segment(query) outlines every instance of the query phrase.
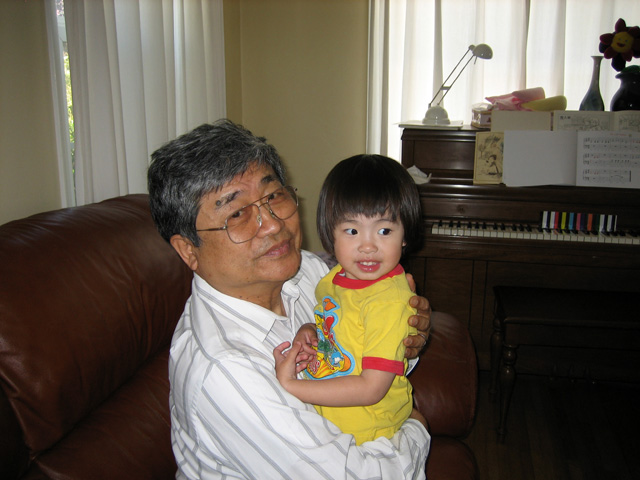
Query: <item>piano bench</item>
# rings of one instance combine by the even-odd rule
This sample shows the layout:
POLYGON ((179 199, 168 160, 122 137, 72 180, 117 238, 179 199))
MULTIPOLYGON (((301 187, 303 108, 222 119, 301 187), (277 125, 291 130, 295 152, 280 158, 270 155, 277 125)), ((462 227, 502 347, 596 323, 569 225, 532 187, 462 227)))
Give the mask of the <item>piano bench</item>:
POLYGON ((494 400, 499 386, 500 394, 500 411, 498 431, 499 440, 504 441, 506 433, 506 420, 515 383, 516 350, 521 345, 570 348, 602 349, 628 351, 637 351, 640 344, 640 292, 621 292, 502 286, 495 286, 494 329, 491 339, 491 379, 490 394, 494 400))

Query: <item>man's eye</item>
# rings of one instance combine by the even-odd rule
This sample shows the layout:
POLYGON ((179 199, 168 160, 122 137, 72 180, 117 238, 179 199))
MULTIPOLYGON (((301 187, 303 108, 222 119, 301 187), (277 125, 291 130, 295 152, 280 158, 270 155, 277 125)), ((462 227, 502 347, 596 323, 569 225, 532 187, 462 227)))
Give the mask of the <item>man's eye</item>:
POLYGON ((385 236, 390 234, 392 230, 389 228, 382 228, 377 232, 381 235, 385 236))
POLYGON ((347 235, 357 235, 358 232, 357 231, 355 228, 348 228, 344 230, 347 235))
POLYGON ((238 210, 231 214, 227 219, 227 225, 234 226, 246 222, 250 217, 250 213, 253 207, 249 206, 238 210))
POLYGON ((237 219, 243 216, 244 214, 244 209, 240 209, 231 214, 228 218, 233 219, 237 219))
POLYGON ((267 199, 270 202, 276 202, 283 199, 283 193, 281 190, 277 190, 269 195, 267 199))

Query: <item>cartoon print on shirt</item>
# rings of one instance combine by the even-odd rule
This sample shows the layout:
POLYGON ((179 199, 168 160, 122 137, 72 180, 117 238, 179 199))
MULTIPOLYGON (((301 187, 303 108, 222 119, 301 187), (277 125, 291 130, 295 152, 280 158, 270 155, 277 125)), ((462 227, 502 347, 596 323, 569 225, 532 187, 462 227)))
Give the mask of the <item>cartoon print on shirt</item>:
POLYGON ((307 366, 306 373, 307 377, 311 379, 320 379, 347 375, 352 372, 354 365, 353 357, 350 353, 345 351, 336 338, 334 329, 340 320, 337 312, 340 308, 332 297, 328 296, 322 299, 322 311, 314 310, 318 338, 317 355, 316 359, 307 366))

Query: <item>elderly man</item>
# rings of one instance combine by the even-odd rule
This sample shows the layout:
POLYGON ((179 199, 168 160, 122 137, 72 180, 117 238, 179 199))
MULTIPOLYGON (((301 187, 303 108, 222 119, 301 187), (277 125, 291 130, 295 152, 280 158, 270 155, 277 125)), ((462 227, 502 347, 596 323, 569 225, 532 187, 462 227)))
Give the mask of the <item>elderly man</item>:
MULTIPOLYGON (((383 438, 356 447, 354 439, 317 414, 314 408, 284 391, 275 375, 273 349, 282 342, 292 339, 302 324, 313 323, 314 287, 328 269, 318 257, 301 249, 301 233, 295 189, 285 185, 285 172, 275 148, 239 125, 223 119, 211 125, 203 125, 154 151, 148 177, 152 215, 160 232, 194 273, 192 292, 173 336, 170 361, 172 442, 178 468, 177 478, 337 479, 342 478, 424 478, 424 464, 431 440, 417 411, 391 440, 383 438)), ((425 314, 409 319, 423 334, 405 339, 409 356, 414 356, 424 344, 429 327, 428 302, 419 296, 411 300, 425 314)))

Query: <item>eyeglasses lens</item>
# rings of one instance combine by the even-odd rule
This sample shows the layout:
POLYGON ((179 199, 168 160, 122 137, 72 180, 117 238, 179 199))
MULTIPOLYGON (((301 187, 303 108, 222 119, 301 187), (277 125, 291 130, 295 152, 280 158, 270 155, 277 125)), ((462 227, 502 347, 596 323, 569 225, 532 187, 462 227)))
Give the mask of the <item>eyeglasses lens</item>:
POLYGON ((248 205, 230 215, 226 220, 227 232, 231 240, 235 243, 242 243, 250 240, 256 236, 262 224, 260 210, 260 206, 265 205, 273 216, 281 220, 285 220, 289 218, 296 212, 298 205, 298 201, 297 196, 293 187, 287 186, 279 189, 264 197, 264 202, 259 205, 254 204, 248 205))

